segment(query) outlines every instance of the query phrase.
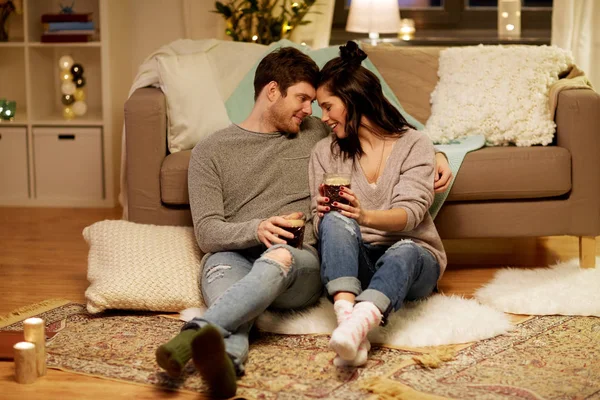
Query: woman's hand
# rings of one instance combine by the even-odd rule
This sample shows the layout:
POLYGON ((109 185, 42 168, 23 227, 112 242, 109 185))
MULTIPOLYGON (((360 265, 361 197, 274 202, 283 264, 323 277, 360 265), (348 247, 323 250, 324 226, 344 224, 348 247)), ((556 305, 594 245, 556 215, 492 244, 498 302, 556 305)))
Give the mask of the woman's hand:
POLYGON ((366 215, 367 211, 361 208, 360 202, 352 190, 346 187, 342 187, 340 190, 340 195, 344 198, 350 202, 350 205, 342 204, 335 201, 332 205, 336 207, 340 210, 341 214, 349 218, 356 220, 359 225, 366 226, 366 215))
POLYGON ((317 203, 317 214, 319 218, 323 218, 324 214, 330 211, 330 208, 329 203, 330 199, 324 196, 324 184, 320 184, 319 187, 319 195, 316 199, 317 203))

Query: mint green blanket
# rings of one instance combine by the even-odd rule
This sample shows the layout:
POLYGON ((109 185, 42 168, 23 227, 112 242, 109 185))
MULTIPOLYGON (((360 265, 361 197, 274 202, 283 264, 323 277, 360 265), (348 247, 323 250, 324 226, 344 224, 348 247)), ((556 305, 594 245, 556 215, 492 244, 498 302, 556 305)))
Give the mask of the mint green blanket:
MULTIPOLYGON (((254 92, 253 81, 258 62, 254 66, 245 76, 225 103, 228 115, 233 123, 240 124, 250 113, 254 103, 254 92)), ((484 146, 485 140, 482 135, 477 135, 446 145, 439 145, 435 147, 447 156, 454 178, 456 177, 466 154, 470 151, 478 149, 484 146)), ((308 47, 299 45, 288 40, 282 40, 270 45, 264 54, 267 54, 279 47, 294 47, 307 54, 322 68, 326 62, 339 55, 339 46, 334 46, 316 50, 312 50, 308 47)), ((385 96, 402 114, 409 123, 420 130, 424 128, 423 124, 407 113, 403 108, 391 89, 368 57, 362 65, 371 71, 380 79, 385 96)), ((450 187, 444 193, 436 194, 434 202, 430 208, 430 213, 434 219, 447 197, 453 183, 452 181, 450 187)), ((313 116, 322 117, 321 109, 315 102, 313 106, 313 116)))

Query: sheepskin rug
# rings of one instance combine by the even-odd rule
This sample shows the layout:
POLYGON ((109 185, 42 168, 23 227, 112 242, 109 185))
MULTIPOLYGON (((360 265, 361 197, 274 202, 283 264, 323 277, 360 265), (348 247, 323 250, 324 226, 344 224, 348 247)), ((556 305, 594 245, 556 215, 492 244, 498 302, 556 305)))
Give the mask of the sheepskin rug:
MULTIPOLYGON (((418 347, 465 343, 490 338, 505 333, 511 329, 512 325, 507 315, 488 306, 483 305, 473 299, 437 294, 421 301, 405 303, 404 307, 391 315, 386 326, 377 328, 369 334, 370 342, 398 347, 418 347)), ((261 331, 284 334, 330 334, 336 326, 336 321, 332 303, 323 297, 316 306, 302 311, 288 312, 280 312, 268 311, 259 317, 256 324, 261 331)), ((186 322, 196 316, 201 316, 204 310, 199 308, 191 308, 181 312, 180 318, 186 322)))
POLYGON ((593 269, 583 269, 579 267, 579 259, 574 259, 545 268, 527 269, 508 268, 500 270, 488 284, 476 291, 475 298, 480 302, 501 311, 509 313, 536 315, 571 315, 600 317, 600 257, 596 258, 597 267, 593 269))

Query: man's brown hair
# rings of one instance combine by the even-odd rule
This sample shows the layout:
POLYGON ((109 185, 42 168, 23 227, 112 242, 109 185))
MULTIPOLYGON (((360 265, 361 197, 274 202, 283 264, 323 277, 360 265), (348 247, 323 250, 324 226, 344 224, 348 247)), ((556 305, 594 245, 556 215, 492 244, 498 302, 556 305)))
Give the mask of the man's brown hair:
POLYGON ((254 100, 256 100, 261 91, 269 82, 274 81, 278 84, 281 94, 285 97, 289 87, 301 82, 307 82, 316 88, 319 78, 319 70, 317 64, 307 55, 292 47, 283 47, 270 53, 261 60, 256 70, 254 81, 254 100))

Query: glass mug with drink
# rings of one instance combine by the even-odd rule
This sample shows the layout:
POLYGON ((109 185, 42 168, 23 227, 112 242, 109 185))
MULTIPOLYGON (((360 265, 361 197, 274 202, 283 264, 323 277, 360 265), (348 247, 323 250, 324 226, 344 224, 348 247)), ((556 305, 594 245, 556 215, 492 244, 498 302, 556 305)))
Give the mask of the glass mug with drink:
POLYGON ((287 242, 288 245, 296 248, 301 249, 303 245, 304 234, 305 230, 305 219, 306 218, 302 217, 297 219, 288 219, 288 222, 293 226, 289 227, 280 227, 283 229, 293 234, 294 234, 294 238, 284 238, 287 242))
POLYGON ((343 204, 349 205, 349 201, 340 195, 340 189, 343 187, 351 188, 351 173, 326 173, 323 175, 324 195, 325 197, 329 198, 329 206, 331 211, 340 211, 338 208, 333 206, 333 203, 336 202, 343 204))

